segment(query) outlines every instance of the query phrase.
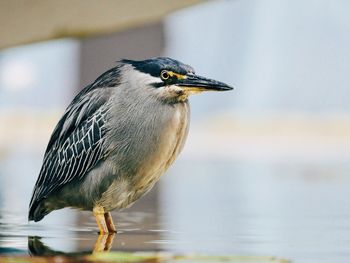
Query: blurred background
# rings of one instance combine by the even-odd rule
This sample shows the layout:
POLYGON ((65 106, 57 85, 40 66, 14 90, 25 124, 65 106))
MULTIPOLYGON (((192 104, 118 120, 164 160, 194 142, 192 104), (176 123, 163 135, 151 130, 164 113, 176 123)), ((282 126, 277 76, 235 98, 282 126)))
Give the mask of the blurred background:
POLYGON ((96 237, 96 226, 91 214, 66 209, 52 213, 39 223, 27 223, 27 209, 32 189, 38 175, 47 142, 55 125, 75 94, 122 58, 141 59, 157 56, 168 56, 193 66, 198 74, 220 80, 234 86, 235 91, 227 93, 209 93, 191 97, 192 115, 190 134, 182 154, 153 190, 130 209, 115 213, 120 232, 113 245, 113 250, 140 251, 171 251, 175 253, 188 253, 256 255, 271 255, 302 262, 346 262, 350 255, 350 197, 350 85, 350 1, 219 0, 215 1, 106 1, 102 4, 92 1, 38 1, 1 1, 0 6, 0 161, 0 252, 27 253, 27 240, 29 236, 39 236, 48 248, 64 252, 88 250, 92 248, 96 237))

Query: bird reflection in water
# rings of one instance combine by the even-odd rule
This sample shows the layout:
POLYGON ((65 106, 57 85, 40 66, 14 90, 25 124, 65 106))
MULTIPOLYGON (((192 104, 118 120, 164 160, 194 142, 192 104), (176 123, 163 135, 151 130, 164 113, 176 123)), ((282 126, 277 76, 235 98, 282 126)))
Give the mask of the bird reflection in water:
POLYGON ((104 235, 100 234, 98 237, 94 246, 93 250, 82 251, 78 252, 66 252, 55 250, 46 245, 42 240, 42 238, 37 236, 28 236, 28 250, 30 255, 33 256, 54 256, 58 255, 73 256, 85 255, 93 253, 102 252, 109 252, 113 244, 114 238, 115 238, 115 234, 113 233, 111 234, 104 235))
POLYGON ((99 235, 97 240, 95 244, 93 252, 98 252, 109 251, 112 246, 114 240, 115 234, 116 233, 110 233, 112 234, 107 234, 103 235, 101 234, 99 235))

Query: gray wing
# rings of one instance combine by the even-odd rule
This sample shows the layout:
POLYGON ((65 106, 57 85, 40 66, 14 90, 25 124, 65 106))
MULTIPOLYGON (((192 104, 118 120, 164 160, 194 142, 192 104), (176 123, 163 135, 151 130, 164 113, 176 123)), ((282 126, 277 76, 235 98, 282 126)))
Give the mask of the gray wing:
POLYGON ((30 204, 29 219, 31 219, 36 208, 42 200, 47 198, 51 194, 73 180, 78 180, 83 178, 85 174, 95 166, 103 157, 107 155, 107 148, 105 142, 107 129, 106 125, 108 109, 106 103, 109 97, 106 89, 102 94, 100 90, 96 90, 88 93, 83 92, 78 95, 67 109, 65 113, 57 125, 50 139, 44 158, 43 164, 37 181, 35 185, 32 197, 30 204))

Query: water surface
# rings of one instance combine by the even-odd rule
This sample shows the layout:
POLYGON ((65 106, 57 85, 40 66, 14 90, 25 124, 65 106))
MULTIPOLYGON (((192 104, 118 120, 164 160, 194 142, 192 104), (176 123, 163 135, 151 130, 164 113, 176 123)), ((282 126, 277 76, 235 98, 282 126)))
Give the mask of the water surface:
MULTIPOLYGON (((155 189, 131 208, 112 214, 118 226, 118 233, 114 238, 111 251, 160 251, 182 254, 196 253, 208 255, 231 255, 274 256, 290 259, 295 262, 347 262, 350 255, 350 230, 349 226, 350 210, 349 188, 350 182, 349 167, 345 164, 298 162, 269 162, 221 160, 203 160, 181 158, 161 180, 155 189)), ((91 213, 65 209, 52 213, 39 223, 27 222, 27 207, 34 178, 30 178, 25 182, 21 182, 23 173, 35 173, 36 166, 40 164, 40 156, 21 154, 20 158, 27 159, 22 167, 13 165, 9 162, 2 166, 0 225, 0 253, 10 255, 90 254, 93 250, 98 237, 96 224, 91 213)))

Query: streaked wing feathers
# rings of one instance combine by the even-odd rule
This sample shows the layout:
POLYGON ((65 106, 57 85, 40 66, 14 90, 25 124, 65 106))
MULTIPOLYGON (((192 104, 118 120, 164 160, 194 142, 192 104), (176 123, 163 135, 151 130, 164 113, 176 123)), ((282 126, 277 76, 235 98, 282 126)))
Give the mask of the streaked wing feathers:
POLYGON ((97 90, 86 94, 79 94, 68 108, 55 129, 52 135, 45 153, 43 164, 37 181, 34 190, 30 205, 31 210, 33 205, 48 197, 48 195, 75 179, 80 179, 92 168, 97 164, 97 162, 107 154, 105 147, 106 121, 108 92, 104 96, 97 90))

